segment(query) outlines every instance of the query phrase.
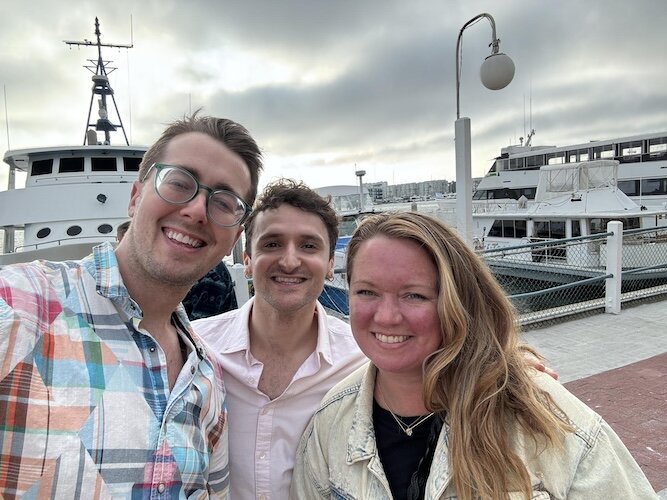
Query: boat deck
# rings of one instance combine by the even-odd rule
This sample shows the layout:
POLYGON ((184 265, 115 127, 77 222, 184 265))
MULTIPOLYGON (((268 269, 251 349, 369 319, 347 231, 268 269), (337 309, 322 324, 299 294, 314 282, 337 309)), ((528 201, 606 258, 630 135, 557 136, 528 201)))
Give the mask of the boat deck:
POLYGON ((548 360, 549 365, 558 371, 561 380, 568 389, 602 416, 611 425, 627 446, 662 499, 667 499, 667 328, 665 324, 667 297, 662 300, 636 305, 625 305, 620 315, 596 314, 577 317, 540 327, 532 326, 526 327, 523 336, 524 340, 538 349, 548 360))

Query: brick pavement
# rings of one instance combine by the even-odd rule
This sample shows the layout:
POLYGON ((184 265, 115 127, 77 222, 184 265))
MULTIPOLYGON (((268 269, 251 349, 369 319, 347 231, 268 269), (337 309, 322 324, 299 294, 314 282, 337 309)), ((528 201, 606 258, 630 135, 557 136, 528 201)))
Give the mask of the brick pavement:
POLYGON ((603 417, 617 433, 639 464, 656 491, 667 489, 667 353, 656 356, 615 369, 567 383, 564 386, 603 417))
POLYGON ((620 315, 602 314, 586 315, 544 326, 527 327, 522 339, 538 349, 548 360, 548 364, 558 372, 565 387, 605 418, 623 441, 639 464, 661 499, 667 500, 667 299, 654 302, 624 307, 620 315))

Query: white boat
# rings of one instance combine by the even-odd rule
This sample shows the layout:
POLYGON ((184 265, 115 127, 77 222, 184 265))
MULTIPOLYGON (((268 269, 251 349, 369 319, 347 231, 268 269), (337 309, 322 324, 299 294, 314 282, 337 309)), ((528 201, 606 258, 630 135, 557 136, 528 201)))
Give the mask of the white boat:
POLYGON ((522 196, 532 201, 535 197, 541 166, 559 165, 604 159, 617 160, 619 164, 617 175, 617 187, 640 206, 666 208, 667 204, 667 132, 650 133, 607 140, 597 140, 579 144, 558 147, 554 146, 531 146, 531 140, 535 131, 531 131, 525 143, 502 148, 500 156, 496 158, 492 166, 475 190, 473 204, 479 206, 486 202, 490 204, 506 201, 517 200, 522 196))
MULTIPOLYGON (((539 268, 534 276, 550 282, 549 272, 560 271, 566 266, 576 267, 579 274, 586 274, 582 269, 605 269, 606 253, 604 244, 597 244, 593 247, 582 245, 571 251, 562 247, 536 248, 528 245, 606 233, 608 221, 622 221, 624 230, 667 227, 667 208, 641 206, 625 194, 618 186, 619 161, 615 160, 594 160, 542 166, 536 183, 535 200, 530 200, 524 195, 520 199, 500 203, 474 204, 473 229, 474 242, 477 250, 489 250, 523 245, 525 249, 500 257, 512 261, 515 274, 517 268, 525 268, 531 263, 540 262, 539 268), (553 266, 548 273, 545 264, 553 266)), ((660 237, 641 238, 623 247, 622 263, 624 268, 641 268, 656 265, 656 246, 663 247, 661 255, 667 255, 667 242, 662 229, 660 237)), ((326 284, 320 301, 330 308, 347 315, 347 286, 344 274, 336 274, 334 281, 326 284)), ((344 217, 349 221, 343 224, 342 239, 349 240, 348 232, 356 227, 356 222, 365 215, 360 213, 344 217)), ((346 256, 344 244, 336 249, 336 270, 343 270, 346 256)), ((489 262, 495 274, 500 267, 489 262)))
MULTIPOLYGON (((501 204, 490 204, 485 207, 477 205, 473 214, 473 234, 476 247, 485 250, 592 235, 606 232, 608 221, 619 221, 623 223, 623 230, 663 227, 667 226, 667 207, 652 209, 639 205, 624 193, 618 186, 619 161, 615 160, 594 160, 590 161, 541 166, 534 200, 529 200, 524 196, 520 200, 501 204)), ((581 255, 571 254, 558 256, 563 263, 574 264, 575 259, 581 264, 581 255)), ((634 267, 651 266, 654 262, 635 262, 634 267)), ((527 260, 534 260, 535 255, 529 248, 525 253, 527 260)), ((604 266, 598 259, 587 263, 593 267, 604 266)), ((624 258, 632 259, 629 253, 624 258)))
POLYGON ((115 242, 116 227, 126 220, 131 184, 136 179, 140 162, 147 148, 142 146, 130 146, 120 118, 107 72, 109 61, 102 58, 102 47, 132 47, 127 45, 101 43, 98 18, 95 21, 96 42, 86 40, 81 42, 65 41, 70 45, 97 47, 97 59, 90 59, 96 66, 92 77, 93 85, 84 143, 78 146, 40 147, 6 151, 4 161, 9 167, 7 191, 0 191, 0 227, 3 231, 3 252, 0 256, 0 265, 39 259, 62 260, 81 258, 90 253, 93 246, 104 241, 115 242), (122 131, 126 145, 111 145, 111 134, 122 131), (16 188, 16 171, 27 173, 25 188, 16 188), (91 123, 91 110, 96 97, 99 118, 91 123), (111 104, 114 108, 119 123, 112 123, 109 114, 111 104), (22 242, 15 236, 22 235, 22 242))

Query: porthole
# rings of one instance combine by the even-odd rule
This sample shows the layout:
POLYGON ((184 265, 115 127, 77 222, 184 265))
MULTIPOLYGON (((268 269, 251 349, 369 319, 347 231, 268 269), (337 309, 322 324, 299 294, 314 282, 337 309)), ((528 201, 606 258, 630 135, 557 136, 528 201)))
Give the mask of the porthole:
POLYGON ((112 232, 113 230, 112 226, 108 224, 101 224, 97 229, 99 233, 103 234, 107 234, 112 232))
POLYGON ((69 227, 66 232, 68 236, 75 236, 79 235, 82 231, 82 227, 75 225, 69 227))
POLYGON ((46 237, 50 235, 51 231, 51 229, 47 227, 48 228, 43 228, 38 231, 36 235, 38 237, 37 238, 41 239, 46 237))

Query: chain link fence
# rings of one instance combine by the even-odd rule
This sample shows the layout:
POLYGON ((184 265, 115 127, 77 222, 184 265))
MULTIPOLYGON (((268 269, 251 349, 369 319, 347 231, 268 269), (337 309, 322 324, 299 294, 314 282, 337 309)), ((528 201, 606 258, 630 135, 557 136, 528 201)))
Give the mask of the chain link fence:
MULTIPOLYGON (((609 250, 609 239, 614 233, 608 232, 574 238, 531 243, 518 246, 498 248, 479 252, 513 303, 520 317, 520 323, 524 325, 603 308, 612 300, 607 289, 607 280, 615 278, 614 270, 616 262, 610 262, 614 257, 609 250)), ((622 235, 622 250, 619 255, 621 274, 621 293, 620 300, 624 302, 667 293, 667 227, 624 231, 622 235)))

